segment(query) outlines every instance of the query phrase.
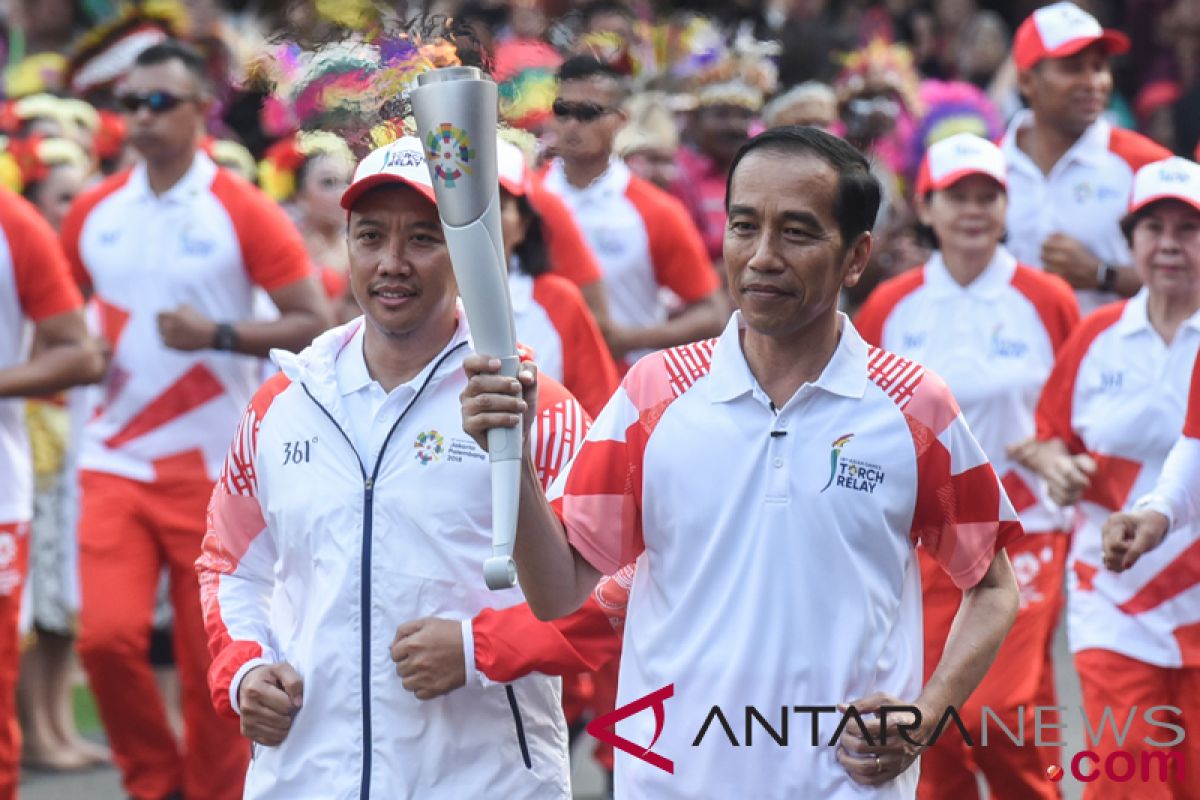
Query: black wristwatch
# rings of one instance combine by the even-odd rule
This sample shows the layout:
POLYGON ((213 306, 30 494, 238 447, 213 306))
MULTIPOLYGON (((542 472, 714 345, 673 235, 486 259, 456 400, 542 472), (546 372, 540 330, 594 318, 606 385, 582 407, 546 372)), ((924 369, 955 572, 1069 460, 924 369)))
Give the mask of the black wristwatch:
POLYGON ((214 334, 213 349, 220 351, 224 351, 229 352, 234 350, 237 344, 237 337, 236 332, 232 324, 228 323, 219 323, 214 334))
POLYGON ((1118 272, 1116 267, 1105 262, 1101 262, 1098 271, 1098 290, 1106 292, 1111 292, 1115 291, 1117 282, 1118 272))

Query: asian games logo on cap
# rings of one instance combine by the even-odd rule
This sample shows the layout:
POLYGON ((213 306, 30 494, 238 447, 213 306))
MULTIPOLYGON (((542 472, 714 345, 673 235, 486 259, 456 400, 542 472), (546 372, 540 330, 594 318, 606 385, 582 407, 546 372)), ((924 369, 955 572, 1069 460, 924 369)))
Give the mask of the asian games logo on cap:
POLYGON ((832 442, 830 458, 831 467, 829 479, 820 492, 824 493, 832 485, 860 492, 871 493, 884 481, 885 473, 880 465, 842 457, 842 453, 847 444, 853 439, 855 433, 849 433, 839 437, 832 442))
POLYGON ((415 458, 422 466, 439 461, 445 451, 444 439, 438 431, 432 430, 419 434, 414 442, 415 458))
POLYGON ((467 132, 454 126, 450 123, 442 123, 437 130, 430 132, 426 142, 427 156, 433 167, 435 178, 442 181, 446 188, 455 188, 457 181, 465 175, 470 176, 476 152, 471 146, 470 138, 467 132))

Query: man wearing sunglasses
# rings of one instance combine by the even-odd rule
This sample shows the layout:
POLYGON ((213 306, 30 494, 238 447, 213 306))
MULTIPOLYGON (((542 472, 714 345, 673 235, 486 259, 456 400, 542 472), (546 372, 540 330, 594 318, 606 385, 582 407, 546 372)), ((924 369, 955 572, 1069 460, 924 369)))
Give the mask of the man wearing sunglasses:
POLYGON ((257 386, 261 361, 270 348, 300 349, 328 326, 328 313, 299 235, 282 210, 251 185, 221 169, 197 149, 210 101, 201 57, 177 42, 165 41, 142 52, 116 95, 128 114, 130 139, 143 161, 77 198, 63 226, 63 241, 79 282, 93 293, 112 358, 99 410, 86 427, 81 453, 80 569, 82 594, 79 648, 126 792, 138 800, 178 797, 220 799, 239 797, 250 754, 235 723, 219 718, 210 702, 205 678, 210 664, 194 565, 204 533, 207 501, 242 412, 257 386), (182 753, 170 728, 147 655, 156 588, 164 565, 169 570, 176 655, 182 686, 185 733, 182 753), (265 290, 280 313, 270 322, 250 321, 257 289, 265 290))
POLYGON ((614 153, 614 138, 627 119, 621 105, 626 91, 622 77, 610 67, 590 56, 575 56, 560 66, 558 91, 554 106, 557 156, 545 176, 545 188, 565 200, 601 264, 612 323, 604 331, 617 363, 628 365, 645 353, 712 336, 721 329, 723 313, 718 281, 699 234, 680 202, 633 174, 614 153), (683 308, 673 315, 659 296, 664 287, 678 297, 683 308))

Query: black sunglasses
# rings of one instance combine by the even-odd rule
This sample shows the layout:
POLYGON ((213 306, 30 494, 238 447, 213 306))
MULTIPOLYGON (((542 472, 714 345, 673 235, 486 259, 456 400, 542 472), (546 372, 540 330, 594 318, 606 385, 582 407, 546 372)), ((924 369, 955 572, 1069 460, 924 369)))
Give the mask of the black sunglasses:
POLYGON ((116 100, 123 110, 131 114, 135 113, 143 106, 155 114, 168 112, 183 103, 195 99, 194 97, 180 97, 165 91, 153 91, 145 94, 128 93, 121 96, 116 100))
POLYGON ((572 118, 582 122, 590 122, 611 112, 610 108, 591 102, 584 102, 574 103, 557 99, 553 102, 552 109, 555 116, 561 119, 572 118))

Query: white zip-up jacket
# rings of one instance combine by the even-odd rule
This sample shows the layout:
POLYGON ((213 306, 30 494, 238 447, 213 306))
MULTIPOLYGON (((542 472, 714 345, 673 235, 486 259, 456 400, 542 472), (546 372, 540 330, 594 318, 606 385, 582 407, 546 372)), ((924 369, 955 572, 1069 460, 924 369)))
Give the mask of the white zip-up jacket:
MULTIPOLYGON (((469 685, 425 702, 404 689, 388 652, 398 625, 427 615, 468 620, 485 608, 503 608, 524 602, 519 588, 494 593, 485 587, 481 564, 491 553, 490 473, 487 457, 462 430, 459 396, 467 384, 461 361, 472 351, 462 313, 458 333, 413 385, 418 389, 399 416, 375 463, 357 455, 334 364, 363 320, 328 331, 299 355, 274 354, 282 372, 262 385, 244 414, 210 504, 208 530, 197 566, 213 662, 209 681, 219 710, 237 712, 237 688, 246 672, 258 664, 288 662, 304 678, 303 702, 285 742, 277 747, 257 747, 245 784, 245 798, 377 800, 496 797, 537 800, 570 797, 567 738, 557 678, 535 673, 506 684, 469 685)), ((585 413, 563 387, 543 380, 531 445, 544 483, 556 476, 585 434, 585 413)))

